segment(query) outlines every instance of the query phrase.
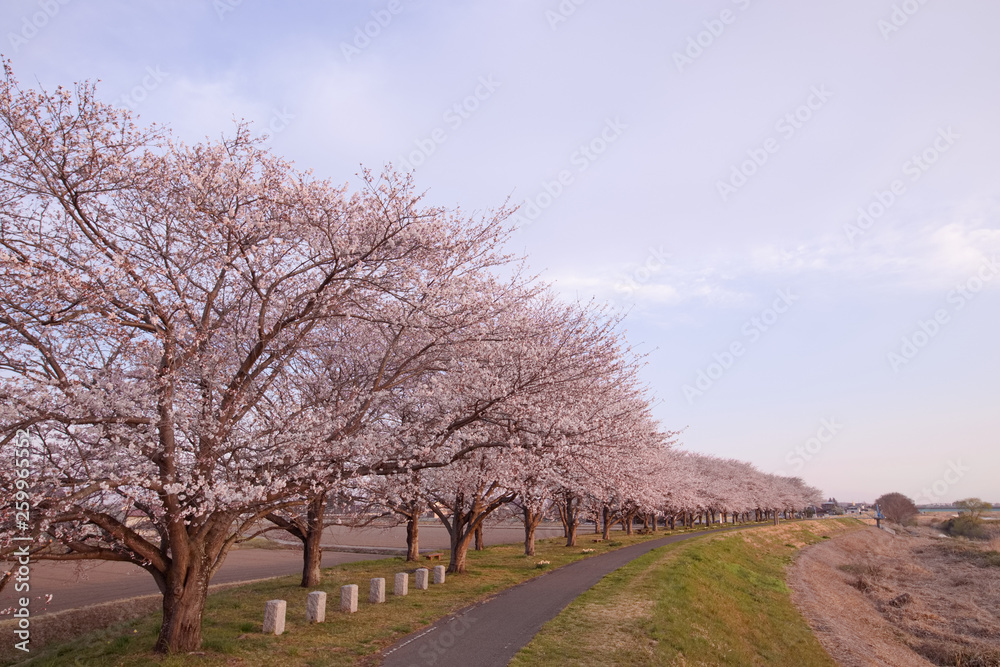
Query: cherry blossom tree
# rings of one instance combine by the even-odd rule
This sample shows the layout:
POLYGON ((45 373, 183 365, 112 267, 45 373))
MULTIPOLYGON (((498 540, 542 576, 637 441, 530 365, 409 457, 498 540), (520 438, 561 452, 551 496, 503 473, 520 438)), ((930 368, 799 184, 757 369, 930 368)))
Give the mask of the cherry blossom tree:
POLYGON ((504 478, 510 469, 504 467, 505 450, 481 450, 460 461, 426 474, 424 496, 433 512, 448 532, 450 539, 450 555, 448 571, 454 573, 465 573, 467 566, 467 555, 472 538, 488 516, 514 499, 514 493, 504 487, 504 478))
MULTIPOLYGON (((354 194, 298 171, 262 150, 243 126, 230 138, 188 148, 158 128, 138 128, 129 115, 96 101, 92 85, 48 94, 20 89, 7 64, 0 92, 0 368, 6 377, 0 391, 0 444, 5 450, 20 429, 31 430, 43 444, 32 462, 36 541, 47 544, 44 557, 60 560, 101 559, 133 562, 150 572, 163 594, 163 619, 157 651, 191 651, 200 646, 202 613, 209 582, 240 535, 269 514, 310 497, 352 463, 351 448, 375 451, 372 441, 330 436, 349 432, 364 396, 348 396, 340 406, 315 399, 299 383, 296 366, 310 362, 308 351, 322 349, 329 323, 367 314, 371 305, 417 297, 443 275, 503 261, 496 251, 506 231, 503 212, 476 221, 420 206, 409 182, 390 173, 379 179, 365 173, 363 190, 354 194)), ((368 457, 364 465, 374 470, 384 463, 368 457)))
POLYGON ((423 497, 419 470, 408 474, 376 475, 356 480, 355 489, 351 497, 362 505, 363 511, 379 518, 390 516, 406 525, 406 561, 419 561, 419 520, 429 509, 423 497))
MULTIPOLYGON (((494 326, 505 310, 515 310, 534 295, 534 289, 523 285, 518 274, 502 283, 487 272, 494 257, 470 253, 468 248, 451 247, 450 255, 461 259, 402 296, 397 288, 391 299, 382 299, 327 333, 322 344, 307 354, 308 363, 296 364, 296 381, 308 395, 308 404, 336 414, 337 419, 325 418, 332 427, 318 435, 313 458, 317 467, 327 467, 326 486, 310 484, 311 494, 302 498, 302 505, 274 511, 266 518, 304 543, 303 586, 317 586, 321 575, 321 539, 324 526, 322 507, 329 492, 342 493, 341 486, 372 473, 379 475, 408 474, 427 466, 441 466, 467 453, 452 447, 457 441, 449 435, 484 418, 481 408, 451 414, 433 408, 447 401, 447 391, 462 384, 453 377, 464 377, 481 342, 505 335, 494 326)), ((412 539, 416 537, 419 501, 390 502, 390 510, 408 512, 412 539)), ((416 558, 415 538, 410 545, 411 555, 416 558)))

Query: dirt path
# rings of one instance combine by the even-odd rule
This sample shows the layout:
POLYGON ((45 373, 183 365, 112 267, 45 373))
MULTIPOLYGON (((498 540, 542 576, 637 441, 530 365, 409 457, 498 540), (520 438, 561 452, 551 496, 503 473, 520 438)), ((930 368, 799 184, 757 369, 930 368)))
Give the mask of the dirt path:
POLYGON ((793 598, 824 647, 837 662, 848 667, 888 666, 893 667, 927 666, 936 664, 1000 665, 1000 567, 985 566, 979 554, 986 553, 981 545, 949 539, 938 539, 934 530, 920 529, 892 535, 871 526, 804 549, 790 570, 788 579, 793 598))

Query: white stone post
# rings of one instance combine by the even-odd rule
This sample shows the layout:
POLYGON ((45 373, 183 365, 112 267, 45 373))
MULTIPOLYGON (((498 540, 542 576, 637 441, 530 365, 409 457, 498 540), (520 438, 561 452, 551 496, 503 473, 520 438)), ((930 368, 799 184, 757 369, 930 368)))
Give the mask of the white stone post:
POLYGON ((445 566, 440 565, 434 567, 433 574, 433 584, 441 584, 445 583, 445 566))
POLYGON ((369 602, 374 604, 385 603, 385 578, 372 578, 370 584, 369 602))
POLYGON ((408 573, 396 573, 394 580, 393 594, 397 596, 406 596, 408 593, 408 580, 409 578, 408 573))
POLYGON ((306 609, 307 622, 312 623, 325 623, 327 599, 327 593, 320 591, 309 592, 307 599, 307 611, 306 609))
POLYGON ((265 603, 264 619, 263 624, 263 633, 268 634, 280 635, 284 632, 285 626, 285 620, 287 604, 285 600, 270 600, 265 603))
POLYGON ((420 590, 428 590, 428 579, 429 571, 425 568, 417 568, 415 575, 415 587, 420 590))
POLYGON ((341 612, 352 613, 357 612, 358 606, 358 586, 354 584, 341 586, 341 612))

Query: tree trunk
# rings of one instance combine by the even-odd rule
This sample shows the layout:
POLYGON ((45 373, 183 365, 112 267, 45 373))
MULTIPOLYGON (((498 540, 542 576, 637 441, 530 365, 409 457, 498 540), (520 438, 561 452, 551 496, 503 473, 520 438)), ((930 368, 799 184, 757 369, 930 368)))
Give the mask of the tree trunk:
POLYGON ((669 528, 671 531, 675 530, 675 524, 676 516, 672 513, 669 517, 669 528))
POLYGON ((410 516, 407 521, 406 535, 407 545, 407 552, 406 561, 419 561, 419 520, 420 514, 419 512, 410 516))
POLYGON ((541 512, 535 513, 526 506, 523 509, 523 515, 525 539, 524 541, 525 555, 530 556, 535 556, 535 532, 541 518, 541 512))
POLYGON ((322 578, 321 571, 322 555, 321 542, 322 530, 314 531, 311 530, 307 532, 303 550, 303 564, 302 577, 300 586, 308 588, 318 586, 322 578))
MULTIPOLYGON (((447 572, 461 574, 466 572, 467 552, 475 534, 489 515, 498 508, 514 499, 514 495, 504 495, 486 503, 478 491, 473 499, 470 511, 464 511, 465 493, 460 493, 456 495, 450 520, 438 508, 431 506, 433 510, 449 532, 451 548, 450 559, 447 572)), ((493 492, 491 487, 487 494, 493 492)))
POLYGON ((564 533, 564 537, 568 538, 570 532, 569 523, 566 514, 565 509, 561 504, 557 503, 559 519, 562 525, 564 533))
POLYGON ((304 528, 303 571, 301 583, 301 587, 314 587, 320 584, 322 556, 321 542, 324 526, 324 517, 327 495, 325 491, 310 500, 307 506, 306 522, 304 528))
POLYGON ((607 505, 604 505, 602 510, 603 524, 603 528, 602 539, 606 540, 610 539, 610 511, 607 505))
POLYGON ((577 531, 579 520, 579 500, 566 493, 564 503, 560 503, 560 515, 565 515, 566 521, 566 547, 574 547, 577 543, 577 531))
POLYGON ((480 523, 475 529, 474 533, 475 537, 475 550, 480 551, 484 550, 485 546, 484 542, 483 527, 480 523))
POLYGON ((474 530, 464 530, 457 527, 451 537, 451 551, 449 564, 447 570, 448 573, 462 574, 467 571, 466 567, 468 550, 474 534, 474 530))
POLYGON ((601 527, 600 512, 595 510, 594 515, 594 524, 595 528, 594 533, 598 535, 601 531, 600 525, 601 527))
POLYGON ((634 516, 632 512, 625 513, 624 522, 624 527, 626 535, 632 535, 633 531, 634 516))
POLYGON ((157 653, 188 653, 201 649, 202 637, 202 618, 208 590, 208 575, 196 554, 191 554, 187 571, 180 571, 179 567, 173 564, 164 584, 162 608, 162 624, 154 649, 157 653))

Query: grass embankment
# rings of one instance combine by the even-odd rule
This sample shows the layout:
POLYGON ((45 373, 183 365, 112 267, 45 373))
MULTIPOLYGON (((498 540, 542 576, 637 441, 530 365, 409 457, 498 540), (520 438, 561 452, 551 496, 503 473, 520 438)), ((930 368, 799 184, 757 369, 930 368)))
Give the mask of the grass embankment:
POLYGON ((448 614, 555 567, 631 544, 668 535, 670 531, 643 536, 628 536, 616 531, 609 542, 593 543, 594 534, 580 533, 578 547, 566 548, 562 538, 537 541, 535 557, 523 556, 523 545, 501 545, 469 553, 468 574, 448 576, 444 585, 431 585, 427 591, 415 590, 413 573, 417 567, 437 565, 439 561, 407 563, 398 558, 350 563, 325 569, 323 583, 313 589, 300 588, 297 575, 232 588, 210 594, 203 621, 203 648, 198 656, 158 656, 151 652, 160 625, 160 613, 155 613, 62 643, 32 649, 32 659, 15 664, 38 666, 91 665, 113 666, 178 665, 196 664, 200 666, 233 665, 331 666, 363 664, 366 657, 404 636, 448 614), (264 604, 269 599, 287 600, 286 632, 280 637, 261 634, 264 604), (310 625, 305 622, 306 596, 312 589, 328 592, 327 623, 310 625), (350 616, 339 612, 340 586, 352 583, 359 585, 359 612, 350 616), (374 577, 386 577, 386 604, 368 604, 369 580, 374 577), (411 572, 409 596, 395 597, 391 591, 395 572, 411 572), (543 569, 535 565, 543 559, 551 563, 543 569), (583 549, 594 549, 594 554, 582 554, 583 549))
POLYGON ((791 666, 834 665, 791 601, 784 574, 799 548, 862 525, 853 519, 798 522, 713 536, 661 547, 617 570, 569 605, 566 610, 543 627, 538 636, 516 656, 511 665, 518 667, 549 665, 786 665, 791 666))

